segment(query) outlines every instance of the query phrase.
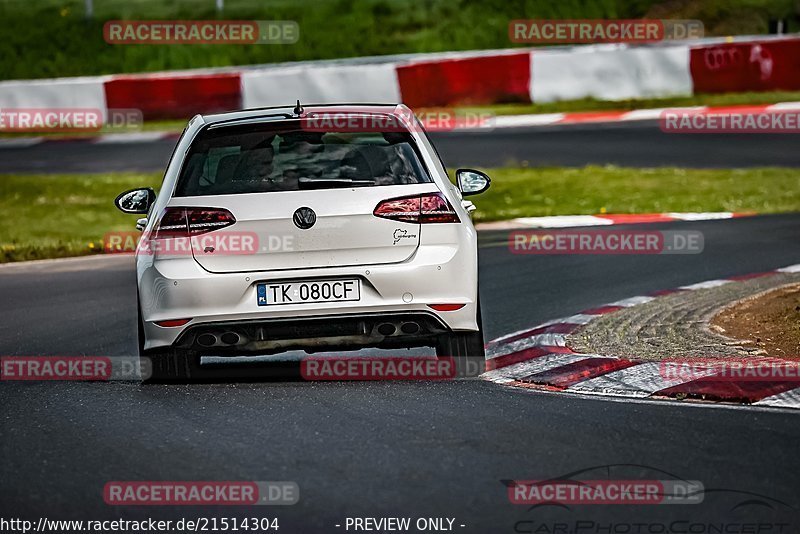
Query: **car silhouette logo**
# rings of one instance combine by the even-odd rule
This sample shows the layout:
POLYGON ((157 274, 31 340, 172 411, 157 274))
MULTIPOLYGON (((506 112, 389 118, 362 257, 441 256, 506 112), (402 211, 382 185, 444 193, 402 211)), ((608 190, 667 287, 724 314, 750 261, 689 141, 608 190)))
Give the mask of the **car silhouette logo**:
POLYGON ((301 229, 309 229, 315 224, 316 220, 316 215, 314 211, 310 208, 306 207, 300 207, 294 212, 293 217, 293 221, 296 226, 301 229))

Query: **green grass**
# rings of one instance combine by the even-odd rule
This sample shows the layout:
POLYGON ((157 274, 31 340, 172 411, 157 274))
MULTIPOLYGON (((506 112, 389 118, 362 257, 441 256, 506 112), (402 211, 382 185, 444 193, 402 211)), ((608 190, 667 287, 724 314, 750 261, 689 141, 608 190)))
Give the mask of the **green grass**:
MULTIPOLYGON (((637 169, 595 166, 575 169, 555 168, 508 168, 486 169, 493 180, 491 189, 473 199, 478 208, 473 217, 477 223, 526 216, 577 214, 691 211, 752 211, 763 213, 800 211, 800 170, 777 168, 733 170, 637 169)), ((0 262, 82 255, 102 252, 103 234, 113 231, 133 231, 137 216, 121 214, 113 205, 113 200, 122 190, 147 186, 158 187, 161 181, 160 173, 117 173, 106 175, 0 175, 0 262)))
MULTIPOLYGON (((0 76, 4 79, 19 79, 181 69, 405 53, 513 47, 508 38, 508 22, 513 19, 678 18, 703 20, 707 35, 761 34, 767 32, 769 18, 794 16, 796 8, 793 0, 573 0, 557 2, 549 0, 226 0, 224 13, 215 12, 213 0, 94 0, 95 15, 87 20, 83 0, 1 0, 0 16, 5 23, 0 28, 0 76), (103 40, 103 23, 110 19, 148 20, 161 19, 214 19, 219 18, 245 20, 295 20, 300 26, 300 40, 294 45, 110 45, 103 40)), ((798 31, 796 23, 791 21, 788 31, 798 31)))
POLYGON ((119 173, 108 175, 0 175, 0 212, 3 216, 0 220, 0 262, 84 255, 102 251, 102 238, 107 231, 134 231, 136 216, 123 214, 114 207, 113 200, 122 190, 148 186, 157 187, 161 181, 161 173, 119 173))
POLYGON ((730 211, 767 213, 800 211, 800 169, 770 168, 735 170, 694 170, 675 168, 646 169, 590 166, 583 168, 509 168, 485 169, 492 179, 492 186, 488 191, 474 198, 477 209, 473 216, 476 223, 522 217, 573 214, 686 212, 730 211))

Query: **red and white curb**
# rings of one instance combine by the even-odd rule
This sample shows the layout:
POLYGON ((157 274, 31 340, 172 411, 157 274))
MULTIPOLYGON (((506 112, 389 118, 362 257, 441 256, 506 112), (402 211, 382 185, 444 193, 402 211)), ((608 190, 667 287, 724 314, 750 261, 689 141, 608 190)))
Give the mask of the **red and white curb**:
MULTIPOLYGON (((704 115, 741 112, 752 113, 779 111, 800 110, 800 102, 786 102, 777 104, 756 106, 702 107, 688 107, 644 109, 629 111, 611 111, 534 114, 502 116, 484 120, 482 126, 466 126, 456 123, 455 127, 442 129, 445 131, 490 131, 496 129, 504 129, 569 124, 626 122, 646 120, 658 120, 662 113, 666 111, 679 112, 683 111, 704 115)), ((22 148, 46 142, 83 142, 96 144, 145 143, 170 139, 177 140, 180 134, 173 132, 133 132, 78 136, 39 136, 0 138, 0 148, 22 148)))
POLYGON ((696 115, 713 115, 723 113, 743 113, 752 114, 785 111, 800 110, 800 102, 785 102, 769 105, 740 105, 719 107, 705 106, 658 108, 642 109, 627 111, 620 111, 616 110, 522 115, 510 116, 497 116, 492 125, 497 128, 514 128, 540 126, 570 124, 604 123, 659 120, 664 112, 689 113, 696 115))
MULTIPOLYGON (((566 337, 582 326, 603 315, 651 301, 663 295, 712 287, 779 273, 800 273, 800 263, 772 271, 703 282, 626 299, 541 324, 533 328, 514 332, 491 341, 487 346, 487 370, 481 377, 500 384, 590 395, 638 398, 688 398, 701 397, 710 400, 800 409, 800 380, 740 380, 736 379, 714 380, 714 375, 720 371, 712 367, 689 374, 663 373, 662 362, 649 362, 592 354, 578 353, 566 346, 566 337)), ((747 362, 781 364, 786 360, 758 357, 747 362)))
POLYGON ((697 221, 720 220, 752 216, 757 214, 752 212, 690 212, 686 213, 614 214, 580 215, 546 216, 518 218, 502 221, 480 223, 475 226, 480 230, 504 230, 534 228, 562 228, 617 225, 624 224, 637 224, 658 223, 680 221, 697 221))

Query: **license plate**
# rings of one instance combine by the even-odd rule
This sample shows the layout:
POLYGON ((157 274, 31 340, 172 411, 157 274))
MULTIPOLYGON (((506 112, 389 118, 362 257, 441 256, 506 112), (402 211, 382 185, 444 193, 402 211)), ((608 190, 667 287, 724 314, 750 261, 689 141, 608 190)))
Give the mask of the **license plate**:
POLYGON ((356 301, 360 300, 360 279, 341 279, 339 280, 320 280, 314 281, 262 283, 257 285, 257 302, 259 306, 321 302, 331 302, 356 301))

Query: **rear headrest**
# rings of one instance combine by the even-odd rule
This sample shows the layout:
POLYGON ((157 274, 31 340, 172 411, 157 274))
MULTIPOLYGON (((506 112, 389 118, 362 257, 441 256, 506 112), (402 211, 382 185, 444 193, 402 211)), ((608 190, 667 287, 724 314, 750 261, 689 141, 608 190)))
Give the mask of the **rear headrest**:
POLYGON ((222 157, 218 163, 215 184, 224 184, 230 182, 234 175, 235 170, 240 158, 239 154, 232 154, 222 157))

